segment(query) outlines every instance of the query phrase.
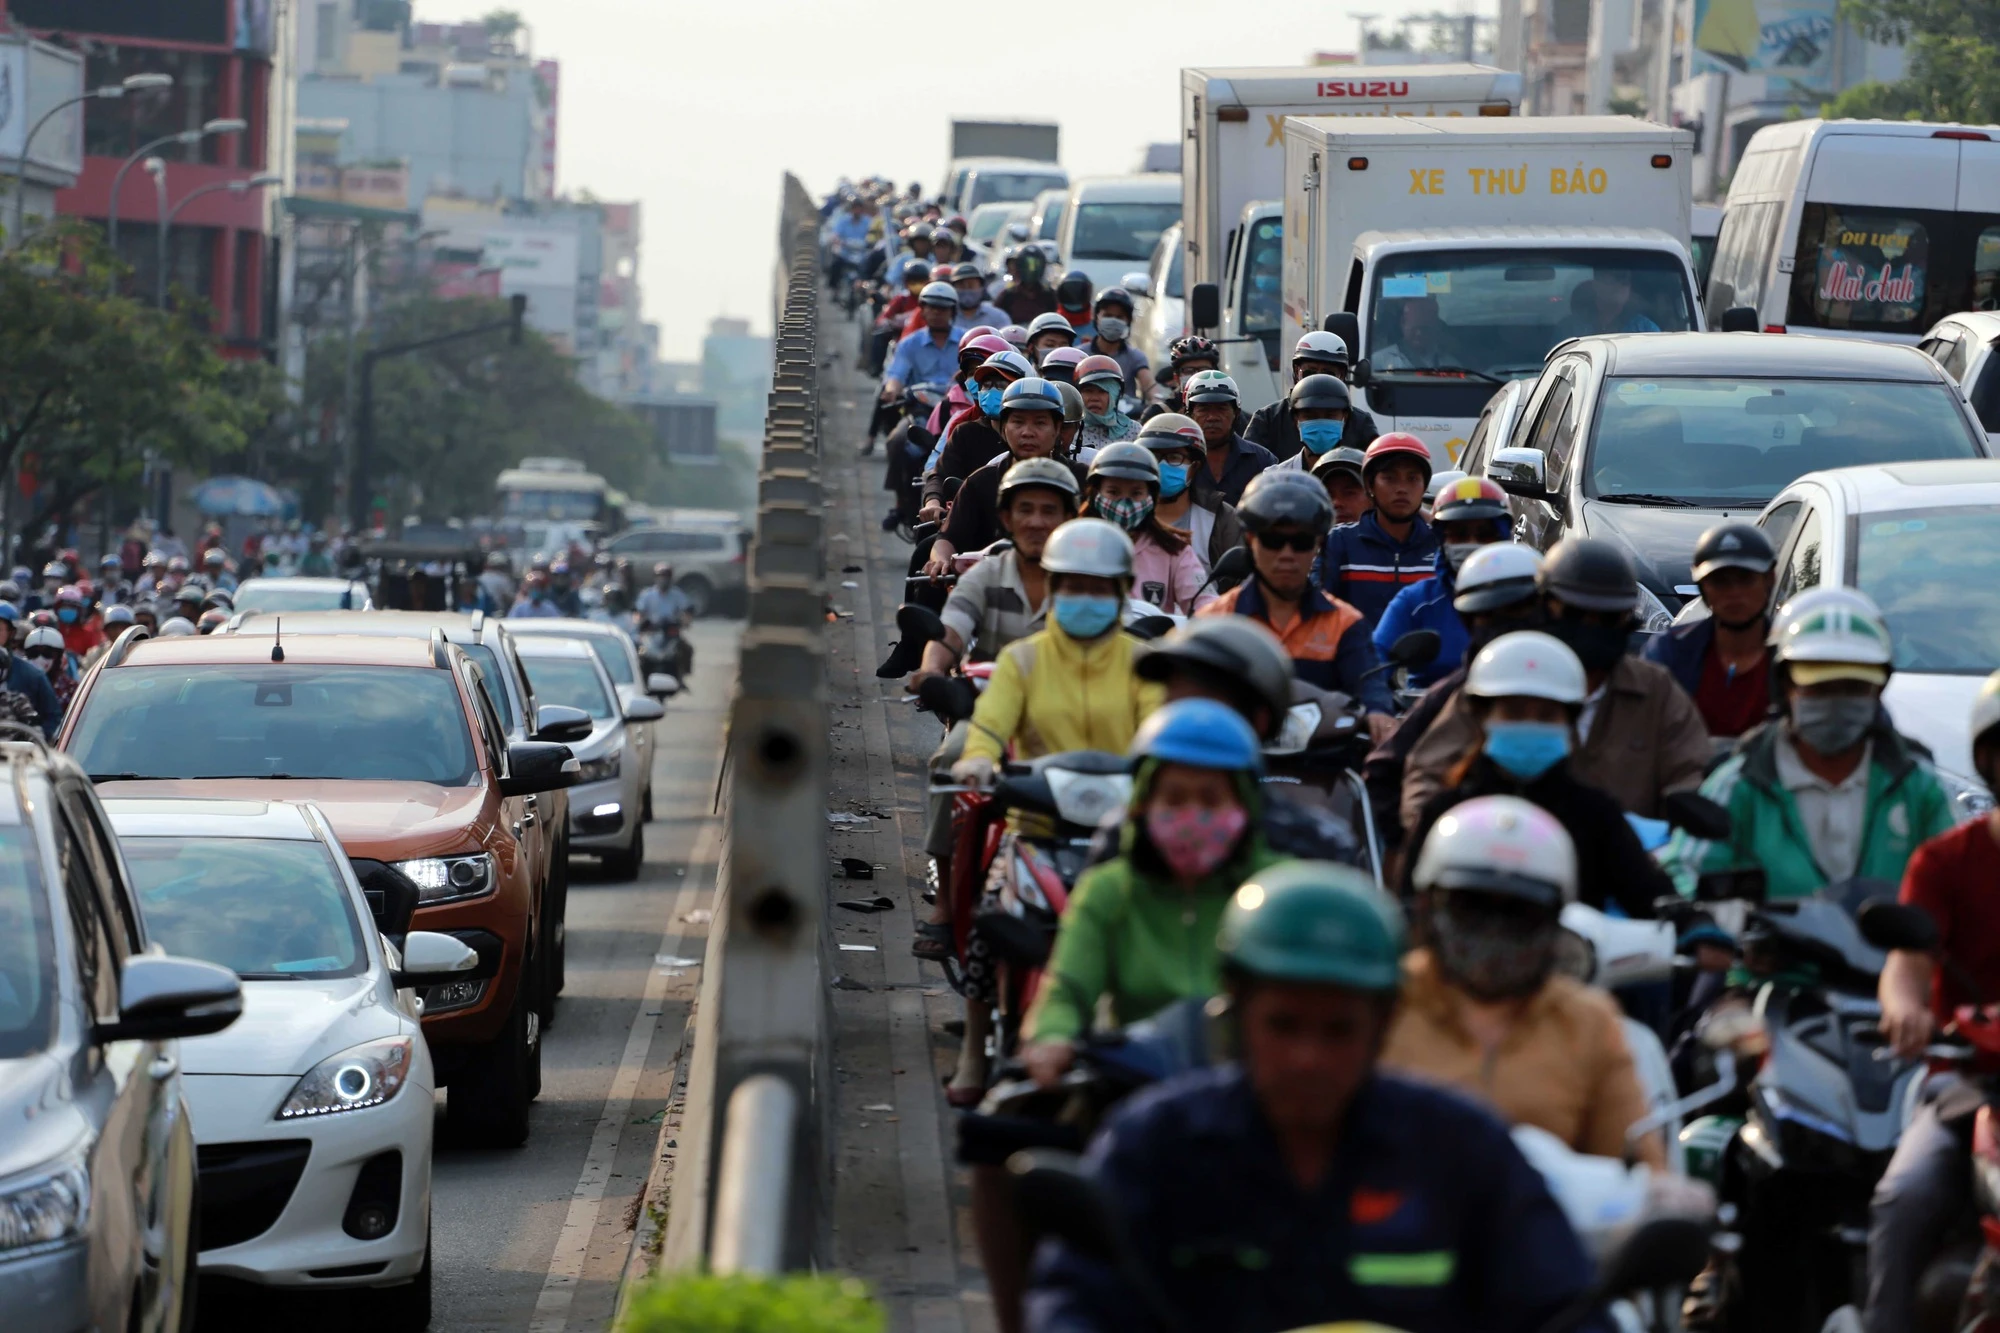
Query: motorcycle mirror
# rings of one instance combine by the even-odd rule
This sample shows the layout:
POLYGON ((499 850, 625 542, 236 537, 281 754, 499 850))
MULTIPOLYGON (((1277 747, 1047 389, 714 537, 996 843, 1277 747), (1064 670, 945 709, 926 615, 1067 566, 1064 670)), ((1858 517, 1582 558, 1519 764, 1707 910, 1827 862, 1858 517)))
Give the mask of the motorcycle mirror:
POLYGON ((942 498, 947 502, 953 501, 963 483, 963 478, 954 476, 945 478, 941 486, 942 498))
POLYGON ((1709 1228, 1699 1221, 1684 1217, 1661 1217, 1640 1225, 1628 1239, 1607 1257, 1598 1275, 1597 1292, 1605 1297, 1683 1285, 1701 1271, 1709 1258, 1709 1228))
POLYGON ((1411 668, 1421 667, 1429 664, 1435 660, 1441 648, 1441 636, 1437 631, 1429 629, 1416 629, 1402 634, 1391 644, 1388 655, 1389 659, 1394 665, 1411 668))
POLYGON ((1667 823, 1705 841, 1727 841, 1733 832, 1733 820, 1727 808, 1691 788, 1665 794, 1660 801, 1661 814, 1667 823))
POLYGON ((1174 619, 1166 615, 1151 615, 1138 618, 1126 627, 1127 632, 1137 638, 1149 641, 1159 638, 1173 631, 1176 627, 1174 619))
POLYGON ((1016 1208, 1030 1233, 1057 1237, 1086 1257, 1105 1262, 1114 1260, 1121 1247, 1120 1227, 1100 1187, 1084 1173, 1075 1154, 1050 1149, 1032 1149, 1014 1153, 1005 1164, 1013 1180, 1016 1208))
POLYGON ((1885 950, 1905 950, 1929 953, 1939 946, 1939 933, 1935 922, 1923 908, 1875 898, 1864 904, 1857 915, 1857 923, 1864 938, 1871 944, 1885 950))
POLYGON ((917 698, 924 708, 942 718, 955 722, 971 716, 976 699, 976 693, 964 679, 933 675, 927 676, 918 683, 917 698))
POLYGON ((1253 557, 1247 547, 1239 545, 1224 553, 1215 563, 1211 571, 1210 579, 1219 591, 1227 591, 1251 576, 1254 571, 1253 557))

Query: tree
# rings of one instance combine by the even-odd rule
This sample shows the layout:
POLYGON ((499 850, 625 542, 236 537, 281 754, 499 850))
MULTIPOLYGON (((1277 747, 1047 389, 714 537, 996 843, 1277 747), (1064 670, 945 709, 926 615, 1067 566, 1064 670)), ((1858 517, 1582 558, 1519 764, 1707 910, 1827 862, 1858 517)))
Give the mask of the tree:
POLYGON ((490 38, 503 41, 511 40, 526 23, 519 11, 504 8, 494 10, 486 14, 480 21, 490 38))
POLYGON ((1849 89, 1825 108, 1828 115, 1919 119, 1986 124, 2000 118, 2000 6, 1989 0, 1843 0, 1842 15, 1873 40, 1908 47, 1907 77, 1896 84, 1872 82, 1849 89))

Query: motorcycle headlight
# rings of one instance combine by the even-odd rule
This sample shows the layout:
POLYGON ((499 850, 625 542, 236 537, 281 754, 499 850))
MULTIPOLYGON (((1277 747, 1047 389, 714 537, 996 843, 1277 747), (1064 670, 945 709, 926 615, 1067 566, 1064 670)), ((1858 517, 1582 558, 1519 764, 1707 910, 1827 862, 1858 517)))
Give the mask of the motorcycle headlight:
POLYGON ((1653 592, 1641 582, 1636 610, 1637 628, 1640 633, 1659 634, 1671 628, 1674 622, 1673 615, 1653 592))
POLYGON ((395 862, 393 867, 418 886, 420 905, 430 905, 479 897, 495 892, 497 876, 492 854, 482 852, 470 855, 424 858, 395 862))
POLYGON ((623 748, 621 744, 597 759, 579 761, 578 784, 609 780, 618 777, 620 773, 623 748))
POLYGON ((80 1233, 86 1216, 90 1192, 90 1176, 81 1161, 69 1161, 5 1189, 0 1195, 0 1253, 55 1243, 80 1233))
POLYGON ((408 1079, 413 1051, 413 1039, 399 1036, 363 1043, 323 1060, 297 1083, 275 1117, 284 1120, 339 1113, 381 1105, 396 1097, 408 1079))
POLYGON ((1108 815, 1122 810, 1130 800, 1131 778, 1129 774, 1089 774, 1057 769, 1046 770, 1046 778, 1059 815, 1065 822, 1086 827, 1096 827, 1108 815))

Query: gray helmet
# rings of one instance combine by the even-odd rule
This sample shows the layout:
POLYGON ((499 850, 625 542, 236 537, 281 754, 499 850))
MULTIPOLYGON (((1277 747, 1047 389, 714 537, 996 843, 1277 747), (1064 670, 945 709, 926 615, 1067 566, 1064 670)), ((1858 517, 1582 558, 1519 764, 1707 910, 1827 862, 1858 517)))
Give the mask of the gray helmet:
POLYGON ((1249 483, 1236 510, 1247 532, 1259 533, 1280 525, 1294 525, 1323 535, 1332 528, 1334 516, 1332 504, 1322 483, 1308 474, 1293 470, 1267 470, 1249 483))
POLYGON ((1051 311, 1035 317, 1028 326, 1030 340, 1044 332, 1060 332, 1066 334, 1074 341, 1075 330, 1068 320, 1058 312, 1051 311))
POLYGON ((1199 425, 1187 416, 1176 413, 1160 413, 1143 423, 1137 438, 1138 442, 1155 451, 1174 449, 1190 449, 1206 455, 1206 438, 1199 425))
POLYGON ((1063 380, 1049 380, 1063 401, 1063 420, 1065 424, 1080 425, 1084 417, 1084 405, 1080 392, 1074 384, 1063 380))
POLYGON ((1303 377, 1293 386, 1289 398, 1290 405, 1295 412, 1302 409, 1315 410, 1350 410, 1351 397, 1348 387, 1338 377, 1328 374, 1315 374, 1303 377))
POLYGON ((1068 497, 1071 507, 1075 507, 1080 497, 1081 488, 1070 466, 1053 458, 1041 457, 1015 462, 1003 473, 996 500, 1001 509, 1006 506, 1013 491, 1029 487, 1045 487, 1059 492, 1068 497))
POLYGON ((1349 446, 1337 446, 1323 454, 1311 464, 1311 474, 1324 482, 1330 474, 1337 471, 1349 473, 1358 485, 1363 483, 1365 454, 1362 450, 1349 446))
POLYGON ((1131 578, 1135 551, 1130 538, 1114 524, 1097 518, 1077 518, 1063 524, 1052 533, 1044 549, 1041 564, 1045 573, 1082 575, 1122 579, 1131 578))
POLYGON ((1111 442, 1100 447, 1089 466, 1088 478, 1107 477, 1143 481, 1157 488, 1159 481, 1159 466, 1151 451, 1133 440, 1111 442))
POLYGON ((1284 721, 1292 699, 1293 666, 1280 641, 1260 622, 1245 616, 1199 616, 1152 645, 1135 665, 1135 671, 1143 679, 1163 681, 1177 668, 1219 675, 1235 686, 1246 688, 1269 710, 1267 736, 1276 734, 1284 721))
POLYGON ((1631 561, 1619 547, 1599 539, 1565 538, 1546 552, 1538 576, 1538 587, 1545 596, 1553 596, 1567 606, 1587 611, 1632 613, 1638 602, 1639 586, 1631 561))
POLYGON ((948 281, 932 281, 924 286, 919 295, 919 305, 949 306, 956 311, 959 304, 957 291, 948 281))

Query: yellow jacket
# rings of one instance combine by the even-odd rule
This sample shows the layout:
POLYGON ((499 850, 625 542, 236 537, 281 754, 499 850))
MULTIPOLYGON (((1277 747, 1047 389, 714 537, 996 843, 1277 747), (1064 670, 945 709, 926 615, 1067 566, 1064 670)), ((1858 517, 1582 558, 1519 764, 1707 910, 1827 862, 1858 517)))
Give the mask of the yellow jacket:
POLYGON ((1020 759, 1086 748, 1124 754, 1142 719, 1164 702, 1164 686, 1139 679, 1133 669, 1138 641, 1118 630, 1086 643, 1072 639, 1051 621, 1045 629, 1010 645, 997 657, 989 684, 976 705, 964 749, 965 758, 984 757, 997 763, 1011 740, 1020 759))

